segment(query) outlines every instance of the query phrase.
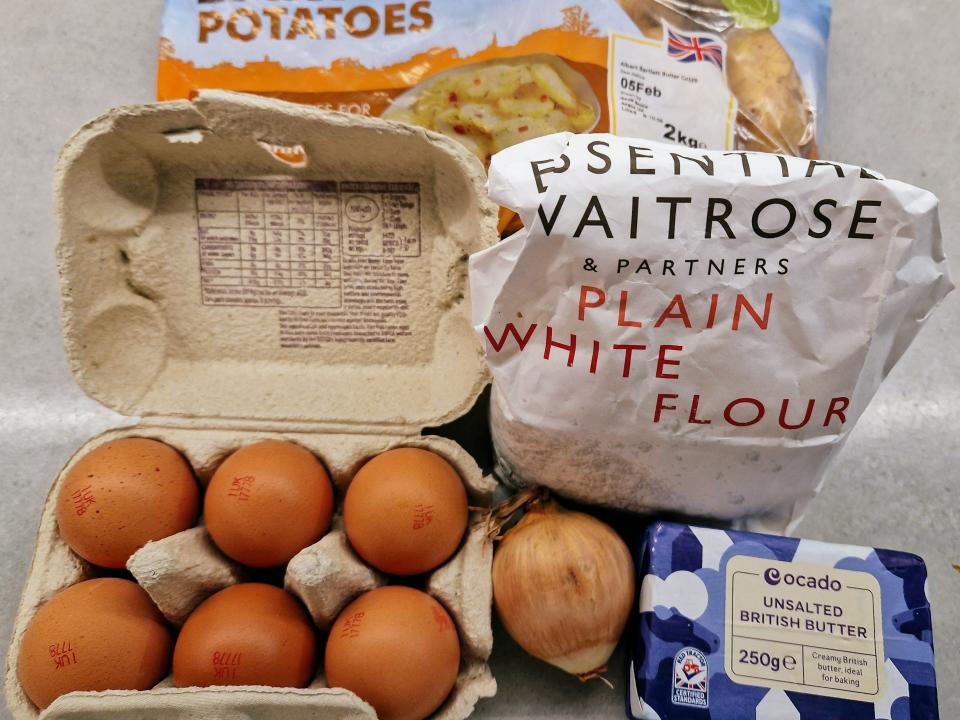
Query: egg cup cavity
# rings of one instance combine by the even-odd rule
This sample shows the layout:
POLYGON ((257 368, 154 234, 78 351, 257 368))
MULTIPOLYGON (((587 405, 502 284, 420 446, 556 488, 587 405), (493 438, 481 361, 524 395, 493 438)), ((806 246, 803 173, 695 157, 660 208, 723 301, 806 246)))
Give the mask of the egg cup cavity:
POLYGON ((83 191, 64 198, 64 210, 88 231, 108 234, 135 233, 144 226, 155 211, 160 189, 156 170, 148 155, 133 143, 117 135, 101 134, 89 139, 84 138, 87 144, 83 155, 65 171, 69 174, 61 181, 76 187, 82 187, 83 191))
POLYGON ((482 699, 492 697, 497 693, 497 684, 488 665, 485 661, 474 658, 464 658, 461 662, 461 668, 454 687, 444 704, 436 712, 430 720, 462 720, 472 714, 477 702, 482 699))

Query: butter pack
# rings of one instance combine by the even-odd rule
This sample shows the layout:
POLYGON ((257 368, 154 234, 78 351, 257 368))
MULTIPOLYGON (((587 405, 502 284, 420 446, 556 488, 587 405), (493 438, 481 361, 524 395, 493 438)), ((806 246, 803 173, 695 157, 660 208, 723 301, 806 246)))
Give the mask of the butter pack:
POLYGON ((658 521, 648 528, 638 556, 639 616, 633 630, 626 714, 635 720, 707 719, 716 720, 826 720, 937 720, 938 714, 930 605, 927 590, 927 570, 922 558, 910 553, 729 530, 719 530, 658 521))

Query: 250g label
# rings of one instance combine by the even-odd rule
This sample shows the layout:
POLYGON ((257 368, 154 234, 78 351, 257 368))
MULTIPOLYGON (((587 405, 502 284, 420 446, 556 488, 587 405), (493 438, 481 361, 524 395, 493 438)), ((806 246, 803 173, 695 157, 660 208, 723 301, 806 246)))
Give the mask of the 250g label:
POLYGON ((802 684, 804 671, 802 647, 792 644, 734 636, 730 639, 732 644, 730 658, 732 677, 737 682, 747 679, 776 681, 781 683, 802 684))
POLYGON ((763 651, 749 650, 742 648, 739 651, 739 662, 743 664, 765 667, 775 672, 779 672, 782 669, 789 671, 796 669, 798 662, 796 657, 790 654, 778 655, 763 651))

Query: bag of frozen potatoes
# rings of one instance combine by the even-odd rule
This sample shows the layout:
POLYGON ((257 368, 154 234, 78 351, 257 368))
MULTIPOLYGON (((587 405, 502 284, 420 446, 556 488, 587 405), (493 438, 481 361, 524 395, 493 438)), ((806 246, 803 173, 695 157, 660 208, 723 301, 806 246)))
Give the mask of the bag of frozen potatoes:
POLYGON ((158 100, 190 98, 203 88, 235 90, 411 123, 455 138, 486 163, 493 153, 520 142, 559 131, 602 132, 655 138, 685 146, 774 151, 813 156, 824 101, 826 53, 831 0, 579 0, 496 0, 477 4, 454 0, 342 0, 336 3, 296 0, 165 0, 157 85, 158 100))
POLYGON ((932 194, 858 166, 748 151, 702 151, 609 135, 559 133, 514 146, 494 156, 488 177, 491 198, 520 214, 525 230, 469 259, 473 315, 494 379, 490 419, 501 475, 515 484, 543 484, 572 499, 643 512, 670 511, 725 520, 748 519, 749 528, 783 530, 796 521, 817 490, 829 460, 839 451, 883 379, 908 346, 933 307, 953 288, 942 251, 937 200, 932 194))

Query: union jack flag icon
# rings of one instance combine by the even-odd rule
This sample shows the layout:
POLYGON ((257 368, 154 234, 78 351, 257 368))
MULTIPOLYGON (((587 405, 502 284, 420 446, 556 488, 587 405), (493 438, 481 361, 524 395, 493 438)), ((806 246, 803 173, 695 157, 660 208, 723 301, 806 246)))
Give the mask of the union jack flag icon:
POLYGON ((723 70, 723 46, 716 40, 708 36, 687 36, 668 28, 668 41, 667 45, 668 55, 681 62, 686 63, 704 61, 714 64, 718 69, 723 70))

